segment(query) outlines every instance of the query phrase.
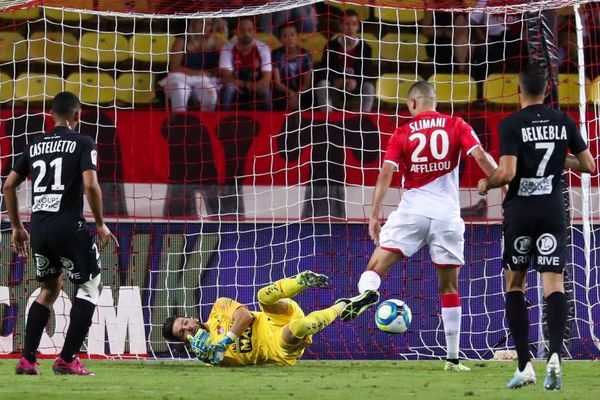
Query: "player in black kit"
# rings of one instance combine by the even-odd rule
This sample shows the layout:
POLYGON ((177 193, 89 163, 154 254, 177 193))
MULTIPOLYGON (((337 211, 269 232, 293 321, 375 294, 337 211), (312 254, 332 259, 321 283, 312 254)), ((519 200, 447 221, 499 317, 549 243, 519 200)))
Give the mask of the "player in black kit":
POLYGON ((52 131, 35 139, 16 162, 4 185, 4 193, 8 213, 12 228, 12 246, 21 257, 28 257, 29 236, 20 219, 16 188, 32 173, 31 246, 36 266, 36 279, 40 282, 41 292, 30 308, 26 324, 23 354, 16 368, 16 374, 39 375, 36 353, 43 331, 49 320, 51 307, 59 295, 63 282, 61 275, 63 271, 78 289, 70 314, 70 322, 61 354, 54 363, 52 369, 57 374, 91 375, 80 362, 77 354, 88 332, 101 288, 99 252, 87 228, 87 224, 82 214, 84 191, 94 217, 101 247, 111 241, 118 242, 103 221, 101 193, 96 174, 97 154, 95 143, 90 137, 73 132, 80 119, 81 105, 76 95, 64 91, 55 96, 52 106, 52 116, 56 127, 52 131))
POLYGON ((549 355, 544 384, 544 390, 560 390, 562 385, 560 365, 560 353, 568 312, 563 285, 563 270, 565 266, 567 229, 566 214, 561 176, 566 167, 577 172, 590 173, 595 170, 595 162, 573 119, 565 113, 543 105, 547 86, 545 70, 535 66, 529 66, 521 72, 519 81, 521 110, 504 119, 499 125, 500 145, 500 155, 499 166, 491 177, 479 180, 478 189, 483 196, 490 189, 510 184, 503 204, 504 216, 503 232, 504 236, 503 264, 506 278, 506 316, 518 355, 518 368, 508 384, 507 388, 516 388, 536 383, 536 375, 530 362, 529 347, 529 319, 524 296, 527 269, 532 258, 541 276, 547 307, 547 321, 549 332, 549 355))

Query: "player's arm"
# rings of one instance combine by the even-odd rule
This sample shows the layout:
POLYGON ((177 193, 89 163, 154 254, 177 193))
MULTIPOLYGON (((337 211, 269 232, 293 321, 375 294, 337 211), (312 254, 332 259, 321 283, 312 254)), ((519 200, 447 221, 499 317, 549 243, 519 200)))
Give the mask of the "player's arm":
POLYGON ((517 161, 517 157, 512 155, 505 155, 500 157, 498 168, 494 172, 492 175, 479 181, 478 189, 480 194, 483 195, 492 189, 501 187, 510 183, 514 177, 516 173, 517 161))
POLYGON ((112 240, 118 247, 118 242, 116 238, 105 224, 103 219, 102 196, 102 192, 97 179, 97 172, 93 169, 88 169, 82 172, 84 188, 84 191, 94 218, 100 242, 101 250, 112 240))
POLYGON ((378 176, 376 185, 373 196, 369 225, 369 235, 376 245, 379 245, 379 234, 381 227, 379 217, 381 214, 383 201, 388 190, 391 184, 395 168, 393 164, 389 162, 384 162, 381 170, 378 176))
POLYGON ((253 323, 254 319, 253 315, 246 306, 241 305, 233 311, 232 324, 229 330, 219 342, 210 346, 208 352, 210 356, 210 363, 214 365, 221 363, 224 359, 224 355, 228 347, 235 342, 242 333, 253 323))
POLYGON ((484 172, 486 176, 490 176, 494 173, 498 166, 492 156, 484 150, 481 146, 477 146, 469 153, 474 159, 478 165, 480 169, 484 172))
POLYGON ((12 230, 12 245, 17 254, 23 257, 27 257, 28 253, 28 248, 29 236, 21 221, 18 209, 17 187, 27 178, 12 170, 9 174, 4 184, 3 191, 7 210, 12 230))
POLYGON ((586 173, 590 173, 594 172, 596 168, 596 164, 590 151, 587 149, 574 155, 568 154, 565 161, 565 166, 570 169, 579 172, 586 173))

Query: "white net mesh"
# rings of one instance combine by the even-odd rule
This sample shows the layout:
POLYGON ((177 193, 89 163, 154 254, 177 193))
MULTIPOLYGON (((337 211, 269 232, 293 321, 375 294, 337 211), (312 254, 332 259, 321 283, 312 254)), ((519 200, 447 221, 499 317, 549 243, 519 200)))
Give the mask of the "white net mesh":
MULTIPOLYGON (((424 79, 434 83, 442 111, 461 116, 474 127, 485 147, 497 156, 497 123, 517 108, 517 72, 528 61, 527 28, 541 18, 538 10, 568 5, 562 1, 500 7, 475 1, 453 13, 423 10, 421 4, 378 2, 378 7, 347 3, 306 1, 224 6, 207 2, 204 9, 156 2, 78 12, 75 2, 68 11, 54 8, 29 8, 3 14, 0 37, 0 158, 2 179, 33 137, 50 127, 48 100, 63 89, 77 94, 85 105, 80 131, 97 140, 100 161, 99 178, 104 194, 105 211, 122 245, 102 255, 104 289, 86 347, 90 355, 181 357, 187 354, 183 348, 168 347, 160 332, 163 320, 174 313, 206 318, 213 302, 224 295, 256 308, 256 291, 268 282, 309 269, 332 276, 332 288, 303 294, 297 300, 308 310, 325 306, 352 292, 373 248, 364 225, 385 146, 396 127, 409 119, 403 107, 407 90, 415 80, 424 79), (239 34, 234 16, 251 15, 257 38, 269 48, 257 47, 256 81, 271 69, 270 101, 253 91, 224 94, 218 49, 239 34), (302 52, 276 51, 291 40, 287 23, 292 22, 302 52), (346 26, 341 15, 346 10, 355 10, 358 26, 346 26), (198 15, 219 17, 210 21, 197 19, 198 15), (217 50, 217 65, 209 53, 217 50), (269 63, 260 51, 268 51, 269 63)), ((500 260, 500 193, 481 199, 473 188, 481 175, 470 161, 461 167, 461 206, 467 223, 466 261, 460 280, 463 309, 461 351, 468 358, 491 358, 495 351, 513 346, 505 322, 500 260)), ((396 266, 382 287, 383 298, 401 298, 413 309, 414 321, 410 333, 392 338, 376 330, 369 315, 350 325, 332 325, 309 350, 308 358, 424 358, 445 356, 435 272, 425 251, 396 266)), ((576 359, 597 357, 599 278, 595 260, 595 224, 599 211, 597 174, 582 183, 570 175, 573 224, 568 268, 573 278, 573 303, 567 352, 576 359)), ((21 348, 26 303, 34 294, 33 265, 10 254, 10 229, 3 212, 1 251, 3 268, 0 273, 0 353, 16 352, 21 348)), ((580 105, 578 63, 595 79, 595 26, 583 23, 579 40, 571 7, 558 10, 560 68, 557 103, 577 118, 580 105), (584 54, 583 64, 577 57, 578 46, 584 54)), ((60 348, 71 303, 66 295, 55 305, 54 318, 40 351, 55 354, 60 348)), ((530 273, 527 297, 531 304, 532 344, 540 355, 543 351, 541 294, 535 273, 530 273)), ((596 155, 598 80, 594 80, 589 99, 594 102, 593 112, 584 113, 590 145, 596 155)), ((234 73, 244 74, 245 56, 225 49, 234 73)), ((397 207, 401 190, 391 190, 385 201, 385 216, 397 207)), ((29 183, 22 185, 18 195, 24 216, 29 213, 29 183)))

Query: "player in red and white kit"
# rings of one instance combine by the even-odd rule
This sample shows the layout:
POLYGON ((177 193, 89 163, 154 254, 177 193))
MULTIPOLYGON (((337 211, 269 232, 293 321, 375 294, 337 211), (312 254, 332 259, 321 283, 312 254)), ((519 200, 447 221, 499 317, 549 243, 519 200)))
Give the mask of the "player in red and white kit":
POLYGON ((429 245, 430 255, 438 273, 447 351, 446 370, 465 371, 470 369, 459 363, 459 341, 461 317, 460 297, 458 291, 458 276, 460 268, 464 263, 464 223, 460 215, 459 192, 459 163, 463 153, 472 156, 487 176, 492 174, 496 165, 493 159, 483 149, 473 129, 461 118, 445 115, 436 111, 436 94, 431 84, 421 80, 412 86, 407 95, 407 105, 413 119, 396 130, 388 145, 383 165, 376 184, 369 224, 369 234, 377 246, 359 281, 358 288, 361 294, 352 299, 340 315, 342 320, 354 319, 365 310, 379 301, 378 289, 382 278, 400 258, 413 256, 425 243, 429 245), (391 213, 384 226, 380 225, 381 206, 395 171, 399 171, 403 174, 404 192, 397 210, 391 213))

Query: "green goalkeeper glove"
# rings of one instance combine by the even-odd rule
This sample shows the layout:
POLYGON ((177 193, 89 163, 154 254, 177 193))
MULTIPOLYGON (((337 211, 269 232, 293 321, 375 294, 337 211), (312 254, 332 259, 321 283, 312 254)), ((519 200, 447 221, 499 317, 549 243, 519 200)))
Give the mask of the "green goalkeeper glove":
POLYGON ((215 344, 211 344, 208 349, 207 353, 210 358, 210 363, 214 365, 219 364, 223 359, 229 345, 230 345, 237 339, 237 335, 232 332, 228 332, 222 340, 215 344))
POLYGON ((209 353, 210 343, 210 336, 208 332, 204 329, 200 328, 194 336, 188 335, 187 338, 190 344, 192 351, 196 354, 197 358, 203 361, 211 361, 210 352, 209 353))

